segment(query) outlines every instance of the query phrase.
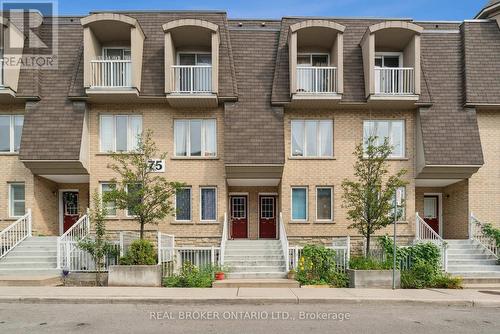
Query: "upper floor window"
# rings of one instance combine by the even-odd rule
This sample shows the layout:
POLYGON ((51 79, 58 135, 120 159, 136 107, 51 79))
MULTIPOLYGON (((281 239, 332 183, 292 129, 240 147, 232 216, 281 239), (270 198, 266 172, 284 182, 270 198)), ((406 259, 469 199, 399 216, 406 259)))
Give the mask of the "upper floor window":
POLYGON ((405 158, 405 124, 403 120, 372 120, 368 121, 364 121, 363 139, 366 146, 368 138, 372 137, 376 137, 374 144, 378 146, 383 144, 387 137, 389 141, 389 143, 393 148, 393 152, 388 156, 391 158, 405 158))
POLYGON ((25 213, 25 183, 13 183, 9 185, 9 215, 12 217, 22 217, 25 213))
POLYGON ((122 115, 101 115, 100 120, 100 152, 128 152, 137 150, 139 138, 142 132, 142 116, 122 115))
POLYGON ((178 64, 181 65, 202 66, 205 65, 210 65, 212 64, 212 60, 211 53, 188 53, 180 52, 182 53, 178 53, 178 64))
POLYGON ((376 53, 375 60, 375 67, 388 68, 397 68, 402 67, 403 63, 402 58, 403 58, 403 54, 398 52, 395 52, 391 53, 376 53))
POLYGON ((175 156, 182 157, 214 157, 217 155, 216 126, 216 119, 191 119, 189 120, 174 120, 174 126, 175 156))
POLYGON ((130 48, 118 47, 106 47, 104 48, 103 49, 103 56, 104 60, 130 60, 131 58, 131 52, 130 48))
POLYGON ((20 115, 0 115, 0 152, 18 152, 20 147, 21 138, 24 116, 20 115))
POLYGON ((292 151, 292 156, 297 157, 333 157, 333 120, 293 120, 291 123, 291 133, 292 143, 291 147, 292 151))
POLYGON ((307 66, 320 67, 329 66, 329 55, 327 54, 299 54, 297 57, 297 66, 307 66))

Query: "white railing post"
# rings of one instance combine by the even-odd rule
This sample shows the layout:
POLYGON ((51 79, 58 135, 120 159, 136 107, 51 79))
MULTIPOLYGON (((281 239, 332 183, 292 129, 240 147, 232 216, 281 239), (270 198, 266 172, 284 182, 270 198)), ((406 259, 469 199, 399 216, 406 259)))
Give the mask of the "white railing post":
POLYGON ((416 221, 415 225, 416 231, 416 240, 420 240, 420 231, 419 218, 419 214, 420 213, 416 212, 416 221))
POLYGON ((347 236, 347 258, 346 269, 348 269, 350 260, 350 253, 351 245, 350 236, 347 236))
POLYGON ((31 237, 32 235, 32 213, 31 209, 28 209, 27 212, 28 229, 28 236, 31 237))
POLYGON ((211 255, 211 261, 212 267, 215 263, 215 247, 213 246, 211 246, 211 251, 210 249, 211 255))
POLYGON ((472 240, 474 239, 474 220, 473 218, 474 216, 472 212, 469 218, 468 231, 469 235, 469 239, 472 240))
POLYGON ((225 253, 226 241, 228 238, 228 231, 227 212, 224 213, 223 229, 221 238, 220 251, 220 261, 221 266, 224 265, 225 257, 225 253))
POLYGON ((157 233, 157 250, 158 264, 161 264, 162 262, 162 250, 161 237, 161 233, 159 230, 157 233))

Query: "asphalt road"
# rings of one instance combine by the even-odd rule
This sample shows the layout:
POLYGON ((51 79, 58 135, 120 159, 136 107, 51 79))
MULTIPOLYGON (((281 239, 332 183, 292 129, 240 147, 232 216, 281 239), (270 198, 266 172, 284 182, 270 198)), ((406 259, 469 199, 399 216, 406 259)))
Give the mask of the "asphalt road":
POLYGON ((294 333, 308 334, 319 333, 412 333, 442 333, 500 333, 500 308, 471 308, 375 304, 367 305, 282 305, 184 305, 79 304, 0 304, 0 333, 171 333, 257 333, 261 334, 294 333))

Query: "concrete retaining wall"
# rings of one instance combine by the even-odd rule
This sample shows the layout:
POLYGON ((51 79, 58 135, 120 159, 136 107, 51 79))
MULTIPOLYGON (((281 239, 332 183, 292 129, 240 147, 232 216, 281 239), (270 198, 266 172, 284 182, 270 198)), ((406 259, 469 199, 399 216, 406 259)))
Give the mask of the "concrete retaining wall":
POLYGON ((108 286, 130 286, 153 287, 161 286, 161 266, 157 265, 132 265, 128 266, 122 265, 109 266, 108 279, 108 286))

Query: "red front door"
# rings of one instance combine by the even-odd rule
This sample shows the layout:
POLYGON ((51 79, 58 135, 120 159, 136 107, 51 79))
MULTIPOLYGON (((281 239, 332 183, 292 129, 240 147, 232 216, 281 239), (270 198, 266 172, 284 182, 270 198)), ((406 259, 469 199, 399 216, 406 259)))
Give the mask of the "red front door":
POLYGON ((78 192, 69 191, 62 193, 63 215, 63 233, 65 232, 78 221, 79 217, 78 208, 78 192))
POLYGON ((231 238, 233 239, 248 238, 248 229, 247 206, 247 196, 231 196, 230 200, 231 204, 231 238))
POLYGON ((276 209, 275 211, 276 198, 273 196, 260 196, 259 233, 259 238, 264 239, 276 239, 276 209))
POLYGON ((439 196, 424 196, 424 221, 438 234, 440 234, 439 227, 439 212, 440 208, 439 207, 439 196))

